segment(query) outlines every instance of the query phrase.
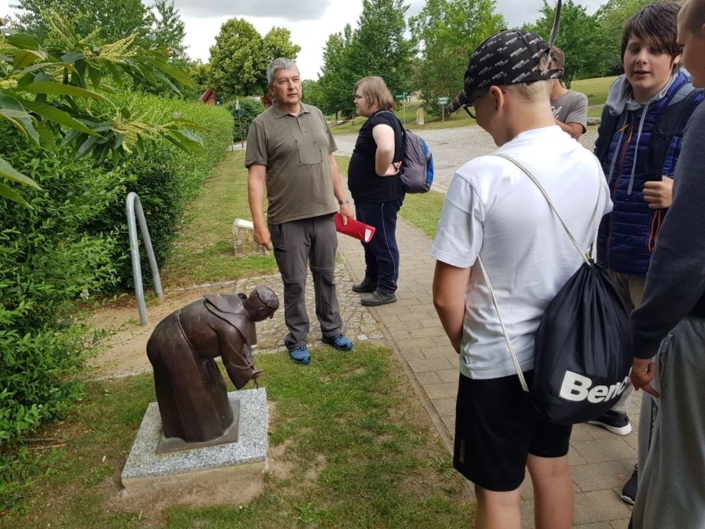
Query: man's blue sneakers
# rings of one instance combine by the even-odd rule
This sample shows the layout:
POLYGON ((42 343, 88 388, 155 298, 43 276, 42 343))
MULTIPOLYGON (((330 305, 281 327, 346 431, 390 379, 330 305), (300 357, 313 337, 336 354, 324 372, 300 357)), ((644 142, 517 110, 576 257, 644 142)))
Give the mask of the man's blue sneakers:
POLYGON ((326 344, 330 345, 336 349, 342 351, 348 351, 353 348, 353 344, 351 340, 342 334, 338 334, 332 337, 322 337, 322 342, 326 344))
POLYGON ((306 365, 310 363, 310 352, 306 346, 299 346, 289 350, 289 354, 292 361, 299 364, 306 365))

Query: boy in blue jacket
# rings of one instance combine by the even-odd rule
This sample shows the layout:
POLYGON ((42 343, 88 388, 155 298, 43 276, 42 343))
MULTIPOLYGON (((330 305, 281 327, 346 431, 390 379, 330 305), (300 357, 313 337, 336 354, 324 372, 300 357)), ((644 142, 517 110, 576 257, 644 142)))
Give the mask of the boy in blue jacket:
MULTIPOLYGON (((680 152, 685 123, 703 98, 702 93, 694 89, 689 75, 681 69, 681 48, 677 43, 677 19, 680 8, 677 4, 653 3, 644 7, 629 20, 623 30, 621 50, 625 74, 617 78, 610 89, 604 109, 595 150, 604 170, 614 204, 613 212, 603 219, 598 238, 598 262, 610 270, 629 312, 640 306, 646 275, 662 222, 671 201, 674 171, 680 152)), ((620 435, 627 435, 632 430, 626 413, 633 390, 631 385, 611 411, 591 422, 620 435)), ((636 495, 637 467, 623 490, 621 498, 632 504, 636 495)), ((650 407, 650 400, 642 404, 650 407)))

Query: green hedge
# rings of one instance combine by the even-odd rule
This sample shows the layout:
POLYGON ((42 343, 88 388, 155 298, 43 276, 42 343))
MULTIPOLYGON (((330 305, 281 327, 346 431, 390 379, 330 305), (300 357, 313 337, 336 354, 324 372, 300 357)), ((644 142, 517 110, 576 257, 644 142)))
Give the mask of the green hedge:
POLYGON ((225 106, 232 115, 234 120, 233 137, 234 142, 238 142, 246 140, 250 125, 255 118, 265 110, 261 101, 250 97, 239 97, 240 111, 240 115, 241 129, 238 120, 238 113, 236 109, 236 101, 229 101, 225 106), (242 134, 239 132, 242 128, 242 134))
MULTIPOLYGON (((146 155, 142 159, 136 153, 121 164, 121 171, 127 175, 125 194, 109 208, 101 219, 91 227, 92 231, 100 233, 111 228, 116 228, 121 237, 113 259, 118 267, 119 287, 124 288, 133 288, 125 207, 126 194, 134 190, 140 197, 158 264, 161 268, 168 258, 185 205, 197 195, 205 179, 211 175, 215 167, 224 157, 231 142, 232 118, 224 107, 146 95, 125 94, 115 99, 118 104, 130 105, 133 115, 146 115, 145 121, 167 121, 176 115, 199 124, 205 128, 196 131, 203 140, 204 154, 200 155, 185 152, 166 142, 157 143, 151 146, 146 155)), ((141 252, 144 285, 152 284, 145 250, 141 252)))
MULTIPOLYGON (((81 366, 91 346, 87 328, 76 319, 75 300, 90 297, 112 286, 116 280, 116 270, 112 262, 117 233, 113 230, 88 235, 84 229, 124 192, 124 179, 120 171, 107 171, 94 167, 88 159, 75 161, 68 151, 41 150, 30 146, 4 123, 0 128, 0 150, 4 158, 40 184, 43 190, 23 190, 31 209, 5 200, 0 205, 0 446, 21 438, 44 422, 60 417, 82 390, 72 379, 81 366)), ((11 507, 19 494, 20 485, 13 478, 18 466, 15 460, 0 450, 0 512, 11 507)))
POLYGON ((169 253, 184 206, 196 195, 229 146, 233 120, 226 108, 136 94, 125 94, 115 98, 131 108, 144 121, 167 121, 176 113, 205 127, 197 133, 204 139, 204 155, 185 153, 168 143, 150 145, 143 159, 135 155, 122 161, 117 168, 107 165, 96 167, 89 158, 77 160, 67 149, 40 149, 32 146, 5 122, 0 122, 0 153, 13 166, 39 183, 43 190, 22 189, 31 209, 8 201, 0 201, 0 512, 14 506, 18 496, 18 482, 14 480, 20 461, 9 456, 4 447, 19 440, 41 424, 64 414, 82 389, 74 380, 94 342, 91 330, 82 323, 76 308, 76 301, 93 297, 131 283, 131 270, 125 211, 125 199, 129 190, 140 194, 159 264, 163 264, 169 253))

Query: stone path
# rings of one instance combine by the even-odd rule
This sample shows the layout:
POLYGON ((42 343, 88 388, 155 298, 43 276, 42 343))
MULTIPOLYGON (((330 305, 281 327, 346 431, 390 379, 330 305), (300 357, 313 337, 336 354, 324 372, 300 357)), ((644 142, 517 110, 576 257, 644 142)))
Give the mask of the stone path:
MULTIPOLYGON (((435 262, 430 255, 431 239, 400 219, 397 234, 401 256, 400 274, 397 303, 369 309, 398 357, 441 436, 451 451, 458 375, 458 358, 444 332, 432 303, 432 278, 435 262)), ((626 529, 631 510, 619 497, 622 486, 631 474, 636 458, 636 430, 624 437, 614 435, 599 427, 588 425, 577 425, 572 436, 570 456, 576 499, 574 527, 582 529, 626 529)), ((438 180, 433 189, 445 192, 454 170, 468 159, 491 151, 494 147, 490 137, 477 127, 420 132, 433 150, 438 180)), ((339 237, 339 248, 353 280, 360 281, 364 273, 364 256, 360 243, 348 237, 339 237)), ((533 528, 533 492, 528 478, 522 490, 522 527, 533 528)), ((336 137, 342 155, 350 152, 354 143, 354 136, 336 137)), ((588 147, 594 143, 596 130, 591 130, 580 140, 588 147)), ((341 298, 350 303, 348 282, 339 285, 341 298)), ((638 397, 629 416, 638 417, 638 397)))

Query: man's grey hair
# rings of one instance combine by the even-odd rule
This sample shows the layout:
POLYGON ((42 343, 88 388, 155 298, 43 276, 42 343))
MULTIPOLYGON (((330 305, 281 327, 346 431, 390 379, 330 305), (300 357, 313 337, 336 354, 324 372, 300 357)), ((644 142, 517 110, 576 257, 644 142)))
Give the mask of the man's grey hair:
POLYGON ((295 69, 299 71, 297 66, 294 60, 286 58, 276 58, 271 61, 267 69, 267 83, 272 84, 274 80, 275 73, 279 70, 286 70, 295 69))

